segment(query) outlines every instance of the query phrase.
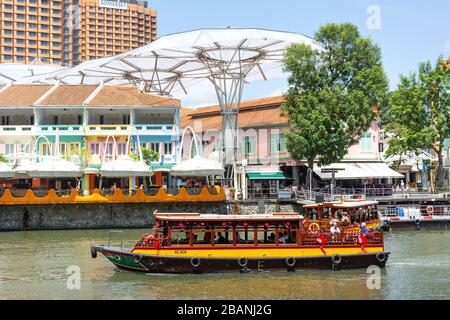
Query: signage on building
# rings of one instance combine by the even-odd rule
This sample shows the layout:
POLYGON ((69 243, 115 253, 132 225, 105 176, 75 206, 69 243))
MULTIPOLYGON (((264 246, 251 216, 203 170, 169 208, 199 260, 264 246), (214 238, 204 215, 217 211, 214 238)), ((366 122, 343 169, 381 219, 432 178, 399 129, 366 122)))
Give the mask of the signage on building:
POLYGON ((110 0, 99 0, 99 7, 110 8, 123 10, 127 10, 128 9, 128 5, 129 4, 118 1, 110 0))

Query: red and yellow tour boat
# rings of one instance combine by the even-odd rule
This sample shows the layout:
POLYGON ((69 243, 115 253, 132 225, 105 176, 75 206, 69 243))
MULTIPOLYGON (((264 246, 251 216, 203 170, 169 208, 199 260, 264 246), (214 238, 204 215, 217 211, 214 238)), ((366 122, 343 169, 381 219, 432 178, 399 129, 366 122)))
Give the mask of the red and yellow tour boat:
POLYGON ((120 269, 153 273, 191 273, 285 271, 293 271, 303 269, 332 269, 365 268, 372 265, 384 267, 390 254, 384 251, 384 240, 382 231, 369 231, 365 234, 349 231, 336 234, 305 229, 303 216, 293 213, 280 213, 256 215, 226 215, 187 213, 154 213, 155 224, 151 232, 143 235, 139 241, 130 249, 126 249, 104 246, 91 246, 92 257, 96 259, 98 251, 120 269))
POLYGON ((345 200, 303 205, 305 220, 304 227, 309 230, 315 230, 322 231, 329 230, 335 223, 342 231, 349 232, 358 232, 363 224, 368 230, 374 230, 381 227, 381 214, 377 208, 378 204, 378 201, 354 200, 349 200, 345 199, 345 200))

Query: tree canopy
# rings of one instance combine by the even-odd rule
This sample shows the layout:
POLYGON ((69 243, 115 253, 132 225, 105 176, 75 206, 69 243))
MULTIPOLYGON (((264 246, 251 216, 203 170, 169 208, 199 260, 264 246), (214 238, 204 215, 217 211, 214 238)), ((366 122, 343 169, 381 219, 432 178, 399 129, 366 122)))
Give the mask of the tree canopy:
MULTIPOLYGON (((160 154, 157 152, 153 150, 148 149, 144 147, 143 146, 141 150, 142 152, 143 161, 150 166, 151 162, 157 161, 160 157, 160 154)), ((131 153, 133 154, 130 154, 131 159, 138 161, 139 159, 139 154, 131 153)))
POLYGON ((312 169, 314 162, 318 160, 322 165, 327 165, 342 159, 350 146, 358 142, 362 133, 368 129, 378 113, 386 102, 388 83, 382 66, 380 49, 368 38, 361 36, 356 26, 349 23, 339 24, 331 23, 323 25, 315 35, 315 40, 324 50, 316 50, 305 44, 295 44, 288 48, 284 61, 285 71, 289 73, 288 83, 289 87, 286 98, 286 102, 282 108, 289 121, 290 129, 286 131, 287 147, 295 160, 308 160, 308 166, 312 169))
POLYGON ((449 100, 450 88, 450 68, 445 60, 441 56, 434 65, 429 61, 420 64, 418 72, 413 72, 408 76, 402 75, 397 90, 391 93, 389 100, 389 110, 383 115, 386 123, 386 129, 391 135, 386 153, 386 157, 397 155, 401 156, 410 153, 421 153, 423 149, 429 149, 435 152, 438 159, 437 167, 436 186, 442 187, 444 183, 443 154, 445 140, 450 137, 450 104, 449 100))

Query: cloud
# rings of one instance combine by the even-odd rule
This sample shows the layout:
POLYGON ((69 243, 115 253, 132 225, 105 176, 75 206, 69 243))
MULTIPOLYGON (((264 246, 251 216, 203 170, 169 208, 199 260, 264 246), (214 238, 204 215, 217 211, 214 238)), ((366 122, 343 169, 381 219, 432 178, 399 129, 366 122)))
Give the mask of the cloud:
POLYGON ((217 97, 212 84, 208 81, 203 81, 195 83, 195 82, 190 85, 186 87, 187 94, 181 91, 174 92, 174 97, 181 100, 181 103, 184 108, 191 108, 193 109, 206 106, 217 105, 217 97))

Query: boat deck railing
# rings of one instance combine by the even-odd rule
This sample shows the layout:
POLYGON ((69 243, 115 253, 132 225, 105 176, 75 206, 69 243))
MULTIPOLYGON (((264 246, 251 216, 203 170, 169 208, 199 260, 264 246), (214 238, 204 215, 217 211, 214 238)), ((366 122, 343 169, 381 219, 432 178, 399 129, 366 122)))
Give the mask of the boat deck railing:
MULTIPOLYGON (((310 232, 302 234, 301 244, 304 245, 317 246, 319 237, 326 239, 326 245, 332 246, 334 245, 338 246, 343 245, 355 245, 360 244, 360 240, 361 240, 359 232, 344 232, 336 234, 333 234, 329 232, 324 233, 310 232)), ((383 232, 375 231, 370 231, 364 235, 367 242, 366 245, 381 245, 384 241, 384 237, 383 232)))
MULTIPOLYGON (((231 241, 225 244, 198 242, 193 243, 191 247, 200 246, 212 246, 220 248, 227 247, 238 247, 242 245, 254 245, 255 248, 268 246, 267 247, 279 246, 281 247, 292 246, 294 247, 299 245, 304 246, 311 246, 316 247, 321 246, 319 239, 321 240, 323 246, 352 246, 359 245, 364 246, 369 245, 383 245, 384 241, 384 236, 382 231, 369 231, 363 235, 365 243, 361 242, 361 232, 345 232, 334 234, 327 232, 318 232, 305 231, 300 232, 298 244, 296 238, 287 239, 286 243, 265 242, 262 240, 258 240, 255 244, 255 240, 245 241, 242 240, 234 246, 231 241)), ((136 248, 154 248, 154 241, 144 241, 151 234, 146 234, 133 246, 136 248)), ((188 238, 183 240, 173 240, 169 247, 173 248, 190 246, 188 238)), ((169 238, 158 239, 159 246, 169 246, 169 238)))

